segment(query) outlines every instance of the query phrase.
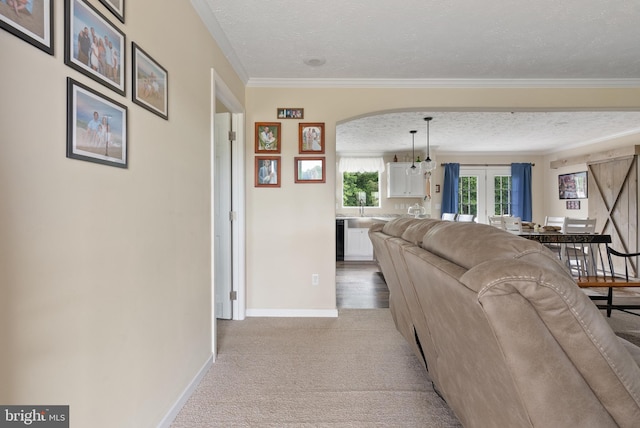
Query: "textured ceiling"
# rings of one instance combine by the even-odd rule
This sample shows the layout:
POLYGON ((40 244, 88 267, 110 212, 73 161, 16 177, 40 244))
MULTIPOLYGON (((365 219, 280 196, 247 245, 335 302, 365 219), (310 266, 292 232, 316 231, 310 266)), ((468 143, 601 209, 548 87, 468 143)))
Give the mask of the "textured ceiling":
MULTIPOLYGON (((542 81, 551 86, 640 86, 640 0, 539 0, 535 2, 507 0, 405 0, 401 2, 388 0, 190 0, 235 69, 248 85, 259 85, 349 84, 422 85, 445 86, 540 85, 542 81)), ((638 113, 475 113, 429 112, 435 117, 432 126, 433 144, 446 151, 548 151, 559 146, 575 145, 616 135, 638 132, 638 113)), ((365 118, 338 126, 338 151, 392 151, 406 139, 410 148, 409 129, 424 131, 423 113, 394 113, 375 118, 365 118)))

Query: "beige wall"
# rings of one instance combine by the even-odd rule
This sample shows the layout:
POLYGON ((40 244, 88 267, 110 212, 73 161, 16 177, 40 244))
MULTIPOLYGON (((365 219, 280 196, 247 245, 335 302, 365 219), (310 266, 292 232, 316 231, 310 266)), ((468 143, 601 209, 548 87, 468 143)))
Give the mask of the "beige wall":
POLYGON ((55 56, 50 56, 0 29, 0 95, 0 366, 0 404, 70 404, 72 427, 155 427, 211 355, 210 128, 210 71, 213 66, 239 100, 244 100, 244 88, 188 2, 166 2, 159 8, 154 1, 126 1, 126 25, 122 25, 96 0, 91 2, 127 35, 127 97, 123 97, 64 65, 63 1, 55 1, 55 56), (66 158, 66 79, 68 75, 128 107, 129 169, 122 169, 66 158), (169 71, 169 122, 130 102, 130 41, 134 41, 169 71))
MULTIPOLYGON (((640 89, 518 89, 432 89, 262 88, 248 87, 247 92, 247 219, 247 306, 249 313, 287 313, 288 309, 313 312, 335 310, 335 278, 334 217, 339 196, 336 186, 336 159, 335 148, 336 124, 361 116, 393 110, 521 110, 640 109, 640 89), (275 189, 255 188, 253 184, 254 154, 254 122, 277 121, 276 112, 277 107, 300 107, 305 109, 305 120, 281 120, 283 136, 282 153, 282 187, 275 189), (326 135, 327 184, 293 184, 293 164, 298 148, 297 131, 299 122, 324 122, 326 135), (320 286, 311 286, 312 273, 320 273, 320 286)), ((564 215, 557 201, 557 171, 548 169, 550 160, 562 153, 551 156, 510 155, 506 153, 499 156, 482 156, 443 154, 436 156, 438 163, 453 161, 471 163, 536 162, 533 172, 535 205, 533 211, 534 221, 543 222, 545 214, 564 215)), ((442 182, 442 167, 434 174, 434 184, 442 182)), ((434 194, 434 204, 441 202, 441 195, 434 194)))

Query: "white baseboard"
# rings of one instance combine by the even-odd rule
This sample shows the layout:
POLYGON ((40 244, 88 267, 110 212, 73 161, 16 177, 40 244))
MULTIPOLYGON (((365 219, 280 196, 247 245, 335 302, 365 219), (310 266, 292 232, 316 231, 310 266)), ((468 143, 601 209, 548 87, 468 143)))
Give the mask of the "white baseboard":
POLYGON ((313 310, 283 309, 282 309, 246 309, 246 317, 338 317, 338 309, 313 310))
POLYGON ((158 425, 158 428, 169 428, 186 402, 193 393, 198 385, 213 363, 213 355, 211 355, 197 373, 196 375, 183 391, 164 417, 158 425))

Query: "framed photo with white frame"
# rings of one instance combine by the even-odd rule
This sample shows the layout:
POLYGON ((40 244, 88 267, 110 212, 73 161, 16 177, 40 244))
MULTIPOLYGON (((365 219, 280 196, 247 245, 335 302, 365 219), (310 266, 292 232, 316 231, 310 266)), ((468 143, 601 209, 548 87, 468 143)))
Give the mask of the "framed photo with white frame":
POLYGON ((125 96, 125 45, 126 41, 125 34, 113 24, 93 6, 85 0, 65 0, 65 64, 120 94, 125 96))
POLYGON ((128 164, 127 155, 128 142, 127 135, 127 107, 68 77, 67 82, 67 157, 123 168, 127 168, 128 164))
POLYGON ((163 118, 168 121, 168 72, 150 56, 134 42, 132 42, 132 98, 133 102, 163 118))
POLYGON ((53 35, 54 21, 53 0, 35 0, 31 1, 5 0, 0 0, 0 27, 12 34, 49 54, 54 56, 54 40, 53 35))

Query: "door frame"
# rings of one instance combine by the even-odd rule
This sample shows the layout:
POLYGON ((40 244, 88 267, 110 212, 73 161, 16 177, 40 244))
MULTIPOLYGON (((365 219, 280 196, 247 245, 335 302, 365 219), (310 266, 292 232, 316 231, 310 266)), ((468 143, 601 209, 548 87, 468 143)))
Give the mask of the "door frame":
POLYGON ((232 146, 232 209, 234 218, 232 222, 232 257, 233 261, 232 270, 232 288, 236 293, 237 298, 233 303, 233 320, 241 320, 245 318, 246 311, 245 242, 245 130, 245 115, 244 108, 224 81, 216 72, 214 68, 211 68, 211 88, 210 101, 211 105, 210 128, 210 187, 211 191, 210 200, 210 214, 211 234, 210 238, 211 252, 211 270, 210 274, 211 300, 210 310, 212 330, 212 354, 215 360, 217 353, 217 323, 215 312, 215 222, 214 214, 215 210, 213 193, 215 186, 216 171, 215 166, 215 129, 216 99, 224 105, 231 114, 236 134, 235 142, 232 146))

